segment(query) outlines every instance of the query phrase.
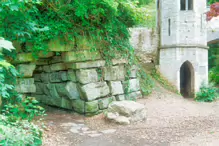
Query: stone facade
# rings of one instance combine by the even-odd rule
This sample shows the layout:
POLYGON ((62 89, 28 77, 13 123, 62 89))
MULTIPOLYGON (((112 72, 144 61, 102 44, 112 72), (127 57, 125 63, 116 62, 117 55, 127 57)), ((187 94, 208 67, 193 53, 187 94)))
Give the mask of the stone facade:
MULTIPOLYGON (((152 68, 158 68, 162 75, 172 83, 181 92, 182 88, 183 80, 190 82, 188 86, 190 86, 190 92, 197 92, 203 82, 208 83, 208 55, 207 38, 206 7, 206 0, 186 0, 185 10, 181 9, 181 1, 165 0, 157 0, 157 28, 154 30, 146 28, 130 28, 131 36, 130 42, 135 49, 135 53, 139 56, 142 62, 144 62, 145 67, 149 70, 152 68), (183 64, 187 66, 187 73, 183 74, 182 68, 183 64), (190 1, 193 2, 189 5, 190 1), (192 79, 186 79, 187 77, 192 79)), ((208 35, 208 39, 212 39, 212 35, 208 35)))
POLYGON ((193 6, 191 5, 192 9, 190 11, 188 5, 185 6, 185 10, 182 11, 180 1, 166 0, 160 0, 158 4, 159 8, 158 13, 160 36, 161 40, 160 41, 160 71, 170 82, 176 86, 179 91, 183 90, 182 89, 182 84, 183 80, 187 80, 188 77, 184 78, 182 76, 183 72, 181 72, 183 63, 184 64, 185 62, 188 68, 186 74, 190 74, 191 81, 189 81, 190 91, 194 93, 198 91, 202 82, 208 83, 208 55, 206 21, 206 14, 205 16, 206 8, 206 0, 193 0, 193 6))
POLYGON ((71 50, 68 45, 62 46, 61 45, 58 40, 55 40, 54 45, 50 41, 49 46, 51 46, 50 51, 46 54, 40 52, 38 59, 34 59, 29 53, 18 53, 18 61, 15 63, 19 72, 21 73, 21 76, 16 87, 18 92, 35 97, 40 101, 49 105, 51 105, 72 110, 81 114, 92 115, 100 112, 108 108, 109 103, 116 100, 133 100, 142 97, 139 86, 139 82, 137 78, 137 70, 135 66, 131 69, 130 82, 130 86, 126 95, 124 91, 127 86, 125 79, 126 71, 124 65, 128 62, 123 59, 114 59, 112 62, 112 66, 105 66, 106 62, 101 57, 99 52, 91 52, 87 49, 78 51, 71 50), (54 55, 58 52, 59 55, 54 55))

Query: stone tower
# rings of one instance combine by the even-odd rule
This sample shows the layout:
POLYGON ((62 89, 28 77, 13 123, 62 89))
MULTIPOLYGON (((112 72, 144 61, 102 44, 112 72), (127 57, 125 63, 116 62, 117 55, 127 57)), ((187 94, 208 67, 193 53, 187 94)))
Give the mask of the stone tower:
POLYGON ((202 82, 208 82, 208 53, 207 40, 206 21, 206 17, 205 13, 207 8, 206 7, 206 0, 157 0, 158 14, 158 28, 160 35, 160 49, 159 68, 162 75, 168 79, 171 83, 175 85, 180 92, 186 97, 190 97, 194 95, 194 93, 198 91, 202 82))

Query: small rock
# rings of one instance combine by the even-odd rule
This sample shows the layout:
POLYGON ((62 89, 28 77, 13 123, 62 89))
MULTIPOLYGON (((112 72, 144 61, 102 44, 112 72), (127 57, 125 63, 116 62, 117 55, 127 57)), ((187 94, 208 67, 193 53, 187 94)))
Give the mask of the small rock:
POLYGON ((130 124, 130 122, 135 122, 142 121, 146 119, 146 111, 145 106, 139 103, 138 103, 131 101, 114 101, 116 102, 111 102, 113 103, 109 105, 108 112, 106 116, 106 118, 120 124, 124 124, 125 125, 130 124))

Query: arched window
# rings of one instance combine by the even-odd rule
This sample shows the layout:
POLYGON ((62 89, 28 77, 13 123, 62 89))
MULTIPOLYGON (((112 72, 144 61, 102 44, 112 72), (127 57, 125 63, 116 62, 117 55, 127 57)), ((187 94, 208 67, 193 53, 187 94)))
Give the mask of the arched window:
POLYGON ((187 10, 193 10, 193 0, 180 0, 180 8, 182 11, 187 10))

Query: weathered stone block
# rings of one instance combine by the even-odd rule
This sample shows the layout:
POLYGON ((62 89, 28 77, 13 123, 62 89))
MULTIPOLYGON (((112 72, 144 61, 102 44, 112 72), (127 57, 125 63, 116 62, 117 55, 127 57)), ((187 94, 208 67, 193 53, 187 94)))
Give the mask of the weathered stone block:
POLYGON ((63 71, 59 71, 61 72, 54 72, 49 74, 50 83, 51 82, 58 82, 67 81, 67 72, 63 71))
POLYGON ((44 72, 48 73, 52 72, 52 71, 49 65, 45 65, 43 66, 42 67, 44 72))
POLYGON ((68 99, 62 98, 61 103, 61 107, 67 109, 72 109, 72 101, 68 99))
POLYGON ((35 95, 36 94, 43 94, 44 92, 43 93, 43 88, 41 87, 44 87, 44 83, 37 82, 35 83, 36 89, 35 95))
POLYGON ((53 71, 57 71, 66 70, 66 67, 64 63, 58 63, 50 65, 51 70, 53 71))
POLYGON ((34 69, 35 71, 36 65, 34 64, 21 64, 17 66, 17 69, 22 76, 25 77, 32 77, 33 73, 34 69))
POLYGON ((112 64, 114 65, 123 64, 127 64, 128 62, 128 60, 126 59, 112 59, 112 64))
POLYGON ((32 78, 27 78, 25 79, 19 79, 17 80, 16 91, 20 93, 32 93, 36 92, 36 87, 34 83, 34 79, 32 78))
POLYGON ((34 81, 40 82, 41 80, 41 74, 34 74, 33 77, 34 77, 34 81))
POLYGON ((92 83, 81 86, 80 87, 80 91, 81 91, 83 96, 81 97, 87 101, 91 101, 97 99, 97 98, 106 96, 110 93, 108 85, 107 86, 106 82, 98 82, 96 83, 92 83))
POLYGON ((19 85, 23 84, 24 85, 29 85, 34 84, 34 78, 23 78, 21 79, 17 79, 17 84, 19 85))
POLYGON ((43 93, 49 97, 50 96, 50 92, 48 87, 47 89, 47 84, 43 83, 44 84, 38 84, 43 91, 43 93))
POLYGON ((33 53, 21 53, 17 54, 17 57, 15 62, 22 63, 32 62, 36 60, 35 59, 32 54, 33 53))
POLYGON ((49 60, 49 64, 60 63, 62 62, 62 57, 60 56, 54 56, 53 58, 49 60))
POLYGON ((68 70, 67 75, 68 80, 73 81, 71 82, 76 82, 77 81, 76 78, 76 74, 74 70, 68 70))
POLYGON ((123 87, 121 81, 113 81, 109 82, 109 84, 110 90, 112 95, 124 94, 124 93, 123 87))
POLYGON ((101 59, 101 56, 99 52, 92 52, 85 50, 87 51, 83 50, 85 51, 74 51, 62 53, 62 57, 65 62, 81 62, 91 60, 96 60, 101 59))
POLYGON ((49 83, 49 73, 41 73, 41 81, 43 81, 45 83, 49 83))
POLYGON ((45 98, 49 98, 45 95, 41 95, 33 94, 31 95, 33 96, 39 101, 45 103, 43 100, 45 98))
POLYGON ((132 78, 137 78, 138 67, 135 65, 131 67, 130 72, 131 70, 129 77, 132 78))
POLYGON ((128 93, 136 91, 139 91, 140 89, 140 84, 138 79, 130 79, 132 80, 124 81, 123 84, 124 88, 126 89, 128 93))
POLYGON ((63 97, 68 97, 70 99, 79 99, 80 97, 77 85, 76 83, 72 82, 68 81, 70 82, 64 83, 56 84, 56 88, 58 92, 58 93, 61 97, 65 96, 63 97))
POLYGON ((95 101, 87 102, 85 102, 85 113, 94 113, 98 111, 99 110, 98 106, 98 102, 96 99, 95 101))
POLYGON ((97 82, 98 80, 98 75, 95 69, 89 69, 85 70, 77 70, 76 72, 76 76, 79 82, 83 84, 91 83, 93 82, 97 82))
POLYGON ((124 80, 125 78, 125 70, 123 65, 118 66, 106 67, 104 69, 104 79, 108 81, 119 80, 124 80))
POLYGON ((92 61, 86 62, 72 63, 67 63, 67 68, 74 69, 81 69, 92 68, 96 68, 105 66, 105 61, 103 60, 99 60, 97 61, 92 61))
POLYGON ((62 98, 50 98, 49 100, 49 104, 54 105, 60 107, 61 107, 62 103, 62 98))
POLYGON ((67 81, 68 79, 68 77, 67 72, 63 71, 58 72, 60 73, 61 80, 63 81, 67 81))
POLYGON ((146 118, 146 110, 143 104, 137 103, 133 101, 116 101, 111 103, 108 108, 108 112, 106 117, 110 120, 117 122, 115 123, 124 124, 130 124, 128 123, 133 122, 144 121, 146 118))
POLYGON ((35 71, 38 72, 42 72, 43 71, 43 67, 41 66, 36 66, 36 67, 35 71))
POLYGON ((16 87, 16 91, 20 93, 35 93, 36 91, 36 87, 33 83, 32 85, 17 85, 16 87))
POLYGON ((99 99, 98 101, 98 105, 100 110, 107 109, 109 105, 113 100, 114 97, 109 97, 107 98, 99 99))
POLYGON ((54 56, 56 54, 53 52, 46 52, 40 51, 40 53, 38 55, 39 58, 50 58, 54 56))
POLYGON ((74 111, 75 111, 79 113, 84 114, 85 112, 85 101, 78 99, 79 100, 74 100, 73 99, 72 104, 74 111))
POLYGON ((136 91, 138 92, 133 92, 128 94, 124 97, 126 97, 126 100, 135 100, 143 97, 142 96, 142 95, 140 91, 136 91))
POLYGON ((116 97, 116 101, 122 101, 126 99, 125 96, 126 95, 117 95, 116 97))
POLYGON ((38 59, 35 64, 38 65, 48 65, 49 64, 49 60, 47 59, 38 59))
POLYGON ((56 85, 54 84, 46 84, 46 88, 48 88, 49 93, 50 97, 54 99, 55 98, 60 98, 60 97, 56 89, 56 85))
POLYGON ((58 52, 62 52, 69 51, 74 49, 74 41, 68 42, 67 43, 66 40, 61 39, 57 38, 52 40, 48 43, 48 47, 50 51, 58 52), (66 43, 64 43, 65 41, 66 43))

